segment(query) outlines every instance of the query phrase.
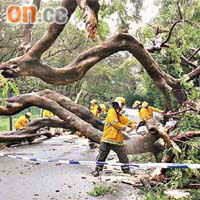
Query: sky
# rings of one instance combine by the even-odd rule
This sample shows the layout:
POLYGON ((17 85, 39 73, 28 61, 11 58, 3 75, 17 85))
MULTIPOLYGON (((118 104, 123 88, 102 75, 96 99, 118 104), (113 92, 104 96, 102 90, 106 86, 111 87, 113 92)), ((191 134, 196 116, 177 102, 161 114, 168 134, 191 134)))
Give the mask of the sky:
MULTIPOLYGON (((136 30, 138 28, 145 25, 145 24, 150 22, 158 13, 159 9, 159 6, 155 4, 155 2, 159 2, 159 0, 142 0, 144 1, 143 6, 142 13, 141 11, 142 18, 142 22, 139 24, 134 23, 129 27, 131 27, 129 31, 130 33, 134 33, 136 30)), ((116 21, 117 15, 114 15, 107 19, 107 21, 109 24, 111 30, 110 33, 112 36, 115 32, 116 34, 117 24, 117 19, 116 21)), ((76 17, 73 15, 71 20, 72 24, 76 24, 80 29, 85 29, 85 25, 82 21, 78 23, 76 17)), ((108 7, 112 0, 105 0, 108 4, 108 7)), ((32 2, 32 0, 22 0, 25 2, 32 2)), ((127 7, 127 8, 131 8, 132 7, 131 5, 130 7, 128 2, 127 7)), ((132 12, 132 10, 131 9, 127 12, 132 12)), ((51 1, 49 0, 42 0, 45 1, 51 1)), ((55 1, 60 1, 58 0, 52 0, 55 1)))
POLYGON ((142 23, 146 24, 147 23, 151 21, 158 13, 159 9, 158 5, 156 5, 154 4, 155 0, 145 0, 144 3, 144 7, 142 11, 142 23))
MULTIPOLYGON (((141 13, 142 17, 142 21, 141 24, 139 24, 133 23, 130 27, 129 33, 134 33, 136 30, 138 28, 145 25, 145 24, 149 23, 152 19, 158 15, 159 10, 159 6, 154 3, 159 0, 144 0, 143 8, 141 13)), ((107 21, 109 25, 111 30, 110 33, 112 36, 115 32, 116 34, 117 26, 117 22, 116 17, 117 19, 117 13, 116 15, 112 15, 107 21)), ((84 29, 85 26, 83 22, 77 23, 76 23, 77 21, 74 16, 72 20, 73 21, 77 24, 80 29, 84 29)), ((106 0, 106 1, 108 4, 108 6, 111 2, 111 0, 106 0)), ((131 8, 132 6, 129 6, 129 4, 127 4, 127 7, 131 8)), ((130 8, 129 12, 133 12, 132 11, 130 8)))

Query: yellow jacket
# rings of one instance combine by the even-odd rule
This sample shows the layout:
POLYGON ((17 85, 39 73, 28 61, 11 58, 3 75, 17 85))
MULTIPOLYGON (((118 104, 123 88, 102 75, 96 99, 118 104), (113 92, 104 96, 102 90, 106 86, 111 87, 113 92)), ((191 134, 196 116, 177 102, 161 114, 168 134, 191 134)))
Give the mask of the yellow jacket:
POLYGON ((148 121, 149 117, 149 116, 148 112, 146 108, 141 108, 139 111, 139 115, 140 121, 146 121, 144 122, 148 121))
POLYGON ((15 128, 18 129, 24 128, 28 123, 29 122, 27 118, 24 116, 20 116, 22 117, 18 118, 15 124, 15 128))
POLYGON ((120 145, 124 145, 123 144, 124 139, 122 131, 124 127, 124 126, 128 126, 130 122, 129 118, 128 118, 124 115, 118 114, 118 117, 114 108, 112 108, 108 111, 105 122, 104 131, 101 140, 103 142, 120 145))
POLYGON ((50 118, 54 116, 55 115, 51 112, 47 110, 43 110, 43 117, 46 118, 50 118))
POLYGON ((147 109, 148 115, 148 119, 151 119, 153 116, 153 112, 161 112, 163 111, 157 108, 151 107, 153 106, 149 106, 145 109, 147 109))
POLYGON ((95 105, 91 105, 90 107, 90 111, 98 118, 99 118, 98 105, 96 103, 95 105))

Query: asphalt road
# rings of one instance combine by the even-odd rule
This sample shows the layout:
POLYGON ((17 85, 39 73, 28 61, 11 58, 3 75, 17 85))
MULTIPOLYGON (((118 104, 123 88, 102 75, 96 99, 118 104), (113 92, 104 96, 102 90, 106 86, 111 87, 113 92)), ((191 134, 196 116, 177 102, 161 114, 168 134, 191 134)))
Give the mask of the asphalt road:
MULTIPOLYGON (((126 200, 135 199, 139 199, 138 190, 129 185, 124 184, 120 184, 116 181, 109 183, 109 174, 107 180, 108 182, 104 182, 99 178, 93 177, 90 173, 94 168, 93 166, 73 165, 50 163, 40 163, 29 161, 20 160, 4 157, 0 157, 0 200, 65 200, 69 199, 76 200, 94 200, 98 199, 105 200, 126 200), (108 184, 116 189, 115 193, 97 197, 93 197, 87 193, 93 190, 95 184, 100 184, 98 183, 108 184)), ((87 139, 81 138, 71 135, 55 137, 47 140, 39 140, 30 145, 28 143, 21 146, 12 147, 1 150, 1 152, 11 154, 18 154, 22 156, 50 159, 62 159, 85 160, 89 160, 94 161, 98 152, 98 148, 93 150, 89 149, 88 143, 87 139)))

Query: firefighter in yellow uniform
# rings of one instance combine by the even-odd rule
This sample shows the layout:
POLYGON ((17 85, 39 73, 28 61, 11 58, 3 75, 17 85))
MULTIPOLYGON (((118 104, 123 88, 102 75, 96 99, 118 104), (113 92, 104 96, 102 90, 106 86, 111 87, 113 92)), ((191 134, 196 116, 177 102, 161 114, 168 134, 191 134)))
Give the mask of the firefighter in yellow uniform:
POLYGON ((132 106, 134 109, 138 109, 139 119, 140 120, 138 125, 137 126, 136 131, 140 128, 138 127, 144 126, 146 123, 148 119, 148 113, 146 108, 142 107, 142 102, 141 102, 137 100, 136 100, 132 106))
POLYGON ((23 128, 31 121, 31 116, 33 115, 29 112, 28 112, 24 115, 26 116, 22 116, 18 118, 15 124, 16 131, 17 130, 23 128))
POLYGON ((51 118, 55 115, 53 113, 47 110, 43 110, 43 117, 46 118, 51 118))
MULTIPOLYGON (((47 110, 43 110, 42 115, 43 118, 50 118, 54 117, 54 114, 51 112, 47 110)), ((49 132, 50 128, 50 127, 48 126, 46 127, 49 132)))
MULTIPOLYGON (((129 162, 126 151, 124 147, 124 139, 123 132, 121 131, 125 131, 127 126, 129 125, 131 121, 126 116, 121 114, 120 112, 123 108, 125 104, 125 99, 122 97, 117 97, 112 103, 112 107, 108 112, 106 117, 104 129, 103 134, 101 138, 99 153, 97 159, 98 162, 105 162, 106 159, 110 151, 111 150, 112 150, 117 153, 118 158, 121 163, 127 163, 129 162)), ((97 163, 97 165, 94 172, 93 173, 94 176, 99 176, 101 171, 103 170, 103 165, 98 165, 97 163)), ((125 173, 130 173, 130 169, 128 166, 124 165, 125 166, 121 166, 122 171, 125 173)))
POLYGON ((148 102, 144 101, 142 104, 142 108, 146 109, 148 115, 147 116, 147 120, 149 120, 153 118, 153 112, 156 112, 163 113, 163 111, 159 109, 152 106, 150 106, 148 102))
POLYGON ((105 104, 101 104, 99 105, 101 109, 101 112, 106 113, 106 105, 105 104))
POLYGON ((133 103, 132 108, 135 109, 139 109, 140 108, 142 103, 140 102, 142 101, 137 100, 133 103))
POLYGON ((98 106, 97 101, 98 100, 94 99, 90 101, 90 111, 98 118, 99 117, 98 106))
POLYGON ((106 117, 107 112, 106 105, 104 104, 100 104, 98 108, 99 114, 99 119, 102 121, 104 121, 106 117))
MULTIPOLYGON (((99 118, 100 110, 101 108, 98 106, 97 101, 98 100, 94 99, 90 101, 90 111, 92 112, 95 117, 99 118)), ((89 147, 92 149, 96 148, 96 146, 94 142, 93 143, 91 139, 88 139, 89 147)))
POLYGON ((149 106, 149 103, 145 101, 144 101, 141 106, 139 113, 140 121, 139 125, 138 125, 136 130, 138 130, 139 127, 145 125, 146 125, 147 122, 153 118, 153 112, 157 112, 162 113, 163 111, 159 109, 155 108, 151 106, 149 106))

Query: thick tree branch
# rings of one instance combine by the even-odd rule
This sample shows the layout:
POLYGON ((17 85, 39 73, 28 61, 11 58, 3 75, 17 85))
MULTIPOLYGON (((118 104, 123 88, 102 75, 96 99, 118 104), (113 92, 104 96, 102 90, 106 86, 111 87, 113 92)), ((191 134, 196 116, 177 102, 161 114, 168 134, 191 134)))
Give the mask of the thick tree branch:
POLYGON ((200 66, 198 67, 189 73, 188 72, 189 80, 187 81, 192 80, 199 77, 200 75, 200 66))
MULTIPOLYGON (((173 89, 172 88, 176 83, 176 79, 175 79, 161 70, 158 64, 154 60, 148 52, 138 41, 129 34, 121 33, 106 41, 100 45, 92 48, 87 51, 83 53, 71 64, 63 68, 55 68, 48 65, 39 60, 28 55, 22 56, 24 57, 19 57, 4 64, 0 65, 0 69, 3 70, 2 74, 6 77, 29 76, 34 76, 39 78, 48 83, 57 84, 68 84, 76 81, 81 79, 89 69, 93 67, 96 63, 109 56, 117 52, 122 51, 129 51, 143 66, 146 70, 150 76, 155 82, 158 87, 166 96, 168 90, 169 94, 173 89)), ((184 97, 183 94, 181 101, 184 97)))
POLYGON ((57 127, 61 128, 70 129, 72 128, 62 120, 54 118, 53 119, 41 118, 43 119, 38 119, 34 120, 31 122, 26 126, 22 129, 18 129, 18 130, 4 133, 1 135, 21 135, 34 134, 40 129, 48 126, 49 127, 57 128, 57 127))
POLYGON ((68 98, 63 95, 60 94, 50 90, 46 89, 46 90, 41 91, 37 93, 40 96, 42 96, 57 102, 60 105, 64 108, 75 114, 82 119, 91 124, 96 128, 102 131, 103 131, 103 128, 104 124, 100 121, 85 107, 79 104, 77 104, 68 98))
MULTIPOLYGON (((49 25, 48 31, 40 40, 36 42, 33 46, 27 53, 29 56, 33 57, 40 58, 45 51, 51 47, 51 45, 52 45, 63 30, 65 26, 68 21, 64 24, 61 24, 53 23, 49 25)), ((68 20, 69 20, 72 14, 76 8, 77 6, 77 4, 75 0, 62 0, 61 6, 67 9, 68 11, 68 20)))
POLYGON ((174 112, 169 112, 163 115, 168 116, 172 116, 176 115, 181 114, 183 113, 191 110, 191 108, 188 108, 180 111, 174 112))
MULTIPOLYGON (((20 52, 21 51, 20 53, 24 53, 23 54, 27 52, 30 48, 31 47, 30 43, 32 39, 32 29, 34 24, 30 22, 29 23, 24 25, 24 29, 22 43, 19 48, 20 52)), ((33 0, 32 5, 36 7, 37 11, 38 12, 40 8, 41 0, 33 0)), ((29 14, 28 19, 32 18, 31 17, 29 12, 29 14)))
MULTIPOLYGON (((181 144, 182 141, 185 141, 191 138, 198 137, 200 136, 200 132, 190 131, 192 132, 181 133, 171 139, 178 144, 181 144)), ((173 162, 173 160, 175 156, 175 154, 171 151, 170 151, 165 155, 164 155, 161 162, 164 163, 169 163, 173 162)), ((152 179, 156 180, 160 180, 160 176, 164 174, 166 171, 166 169, 160 168, 158 170, 158 168, 155 170, 154 171, 151 176, 152 176, 152 179)))
MULTIPOLYGON (((11 115, 19 112, 22 110, 31 106, 35 106, 49 110, 59 117, 61 119, 66 123, 70 125, 70 127, 76 129, 81 132, 87 137, 91 138, 94 142, 99 142, 101 132, 96 129, 90 124, 85 121, 90 121, 95 122, 95 119, 91 120, 92 114, 85 108, 84 110, 77 112, 77 115, 76 115, 64 108, 55 101, 50 99, 46 97, 44 97, 44 93, 49 91, 45 91, 43 92, 42 92, 40 97, 40 93, 32 93, 15 97, 13 97, 7 100, 7 105, 6 107, 2 106, 0 106, 0 115, 11 115), (86 110, 88 112, 84 115, 82 116, 89 116, 87 119, 83 120, 77 116, 79 112, 79 114, 80 114, 85 113, 86 110)), ((57 102, 62 101, 65 103, 70 101, 64 102, 64 96, 61 95, 60 99, 59 97, 57 102)), ((56 94, 52 99, 57 98, 56 94)), ((75 110, 73 111, 78 110, 77 107, 80 108, 80 105, 79 107, 77 106, 75 110)))
POLYGON ((0 143, 6 143, 6 145, 14 144, 23 142, 25 140, 32 142, 36 137, 39 137, 45 135, 49 137, 50 133, 48 132, 46 133, 41 133, 29 134, 13 135, 0 135, 0 143))

